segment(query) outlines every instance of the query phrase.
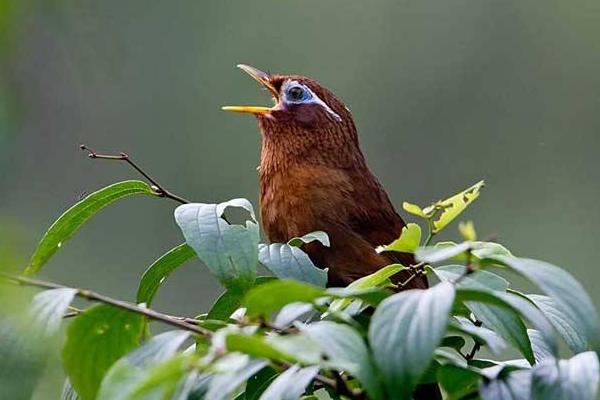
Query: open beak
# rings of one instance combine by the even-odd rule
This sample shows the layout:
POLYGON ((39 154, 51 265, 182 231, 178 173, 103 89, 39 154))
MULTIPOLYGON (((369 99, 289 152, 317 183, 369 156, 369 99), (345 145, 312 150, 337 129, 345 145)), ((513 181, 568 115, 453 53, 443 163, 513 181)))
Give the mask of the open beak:
MULTIPOLYGON (((236 66, 248 74, 262 85, 268 90, 269 90, 276 100, 278 99, 279 95, 278 90, 271 84, 271 77, 269 74, 251 66, 243 64, 240 64, 236 66)), ((221 108, 226 111, 230 111, 247 113, 258 114, 265 114, 271 111, 272 107, 248 106, 225 106, 221 108)))

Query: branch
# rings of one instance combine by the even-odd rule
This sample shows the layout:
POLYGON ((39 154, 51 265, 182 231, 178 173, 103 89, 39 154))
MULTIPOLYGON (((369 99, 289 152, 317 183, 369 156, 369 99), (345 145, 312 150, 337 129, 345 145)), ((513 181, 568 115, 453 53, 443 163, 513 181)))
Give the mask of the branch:
POLYGON ((187 200, 179 196, 174 194, 165 188, 131 159, 128 154, 121 152, 117 155, 110 155, 100 154, 95 151, 84 144, 80 145, 81 150, 87 151, 90 158, 95 159, 107 160, 124 161, 138 172, 152 184, 152 189, 156 192, 158 196, 171 199, 183 204, 191 203, 187 200))
MULTIPOLYGON (((162 322, 184 330, 190 331, 208 338, 212 336, 212 332, 209 330, 189 322, 185 319, 170 316, 151 309, 139 306, 135 304, 115 299, 90 290, 75 288, 71 288, 76 290, 76 296, 89 300, 106 304, 148 317, 150 319, 162 322)), ((38 287, 46 289, 70 288, 66 286, 52 282, 0 273, 1 276, 17 284, 38 287)), ((77 314, 77 311, 72 312, 77 314)))

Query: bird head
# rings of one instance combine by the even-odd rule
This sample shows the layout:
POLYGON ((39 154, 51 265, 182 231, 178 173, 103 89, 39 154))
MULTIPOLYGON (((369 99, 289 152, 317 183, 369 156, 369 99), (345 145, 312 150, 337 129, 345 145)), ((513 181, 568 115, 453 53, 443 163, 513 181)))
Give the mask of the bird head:
POLYGON ((273 98, 274 103, 273 107, 245 106, 225 106, 223 110, 253 114, 258 118, 262 133, 266 136, 297 135, 304 133, 314 136, 320 132, 327 132, 340 131, 347 132, 349 128, 354 133, 354 127, 350 112, 334 94, 314 80, 300 75, 273 75, 247 65, 241 64, 237 66, 247 73, 269 91, 273 98))

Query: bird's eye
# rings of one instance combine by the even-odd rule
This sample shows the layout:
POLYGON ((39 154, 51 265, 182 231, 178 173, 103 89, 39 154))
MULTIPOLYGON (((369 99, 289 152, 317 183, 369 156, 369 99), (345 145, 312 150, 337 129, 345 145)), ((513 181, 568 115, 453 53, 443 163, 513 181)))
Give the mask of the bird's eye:
POLYGON ((300 101, 304 100, 307 96, 307 93, 305 89, 300 86, 291 86, 287 91, 288 99, 292 101, 300 101))

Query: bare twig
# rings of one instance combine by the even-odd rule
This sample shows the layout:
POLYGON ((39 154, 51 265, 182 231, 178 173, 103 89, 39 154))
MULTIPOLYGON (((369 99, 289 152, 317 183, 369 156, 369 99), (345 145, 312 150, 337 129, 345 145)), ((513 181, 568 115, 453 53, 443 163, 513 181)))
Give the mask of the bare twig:
POLYGON ((133 161, 127 153, 121 152, 117 155, 112 155, 100 154, 95 151, 84 144, 80 144, 80 148, 88 153, 88 156, 93 159, 124 161, 138 172, 152 184, 152 188, 158 196, 171 199, 183 204, 191 203, 189 201, 169 191, 159 183, 151 176, 141 168, 138 164, 133 161))
MULTIPOLYGON (((173 317, 148 308, 142 307, 135 304, 115 299, 86 289, 74 288, 77 296, 89 300, 106 304, 132 312, 143 315, 153 320, 159 321, 178 328, 196 333, 205 337, 212 337, 212 331, 190 323, 183 319, 173 317)), ((17 284, 38 287, 48 289, 68 288, 67 286, 47 281, 1 273, 0 276, 17 284)), ((78 313, 78 311, 72 311, 72 313, 78 313)))

